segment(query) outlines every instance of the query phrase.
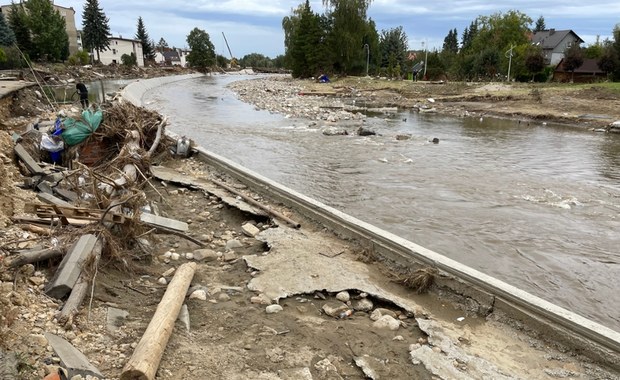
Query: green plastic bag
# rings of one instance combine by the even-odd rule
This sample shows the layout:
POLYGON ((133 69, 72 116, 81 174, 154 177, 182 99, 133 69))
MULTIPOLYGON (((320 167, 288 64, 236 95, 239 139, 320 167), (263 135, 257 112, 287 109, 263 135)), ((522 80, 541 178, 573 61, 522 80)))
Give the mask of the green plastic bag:
POLYGON ((93 112, 92 110, 87 109, 82 112, 82 119, 78 120, 71 118, 65 118, 63 122, 64 130, 61 135, 66 145, 71 146, 77 145, 94 133, 101 123, 103 118, 103 112, 99 109, 93 112))

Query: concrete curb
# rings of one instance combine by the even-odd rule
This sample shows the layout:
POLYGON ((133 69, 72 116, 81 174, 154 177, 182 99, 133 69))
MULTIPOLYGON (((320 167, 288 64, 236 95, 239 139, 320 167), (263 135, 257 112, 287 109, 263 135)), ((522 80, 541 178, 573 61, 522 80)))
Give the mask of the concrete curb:
POLYGON ((194 74, 176 75, 172 76, 160 77, 135 81, 126 86, 122 92, 122 97, 126 100, 137 106, 142 106, 142 99, 145 93, 151 89, 171 83, 184 80, 197 78, 198 77, 204 76, 204 74, 198 73, 194 74))

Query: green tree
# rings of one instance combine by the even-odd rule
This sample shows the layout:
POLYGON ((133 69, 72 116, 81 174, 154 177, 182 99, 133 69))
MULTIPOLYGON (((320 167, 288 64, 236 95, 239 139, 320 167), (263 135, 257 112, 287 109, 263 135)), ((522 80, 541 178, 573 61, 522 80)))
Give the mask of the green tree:
POLYGON ((12 3, 8 19, 9 24, 15 35, 16 42, 18 47, 25 55, 29 55, 32 47, 32 41, 30 31, 28 25, 28 17, 22 3, 16 4, 17 3, 12 3))
POLYGON ((449 31, 448 35, 444 38, 443 46, 442 50, 446 52, 453 53, 455 54, 458 53, 458 34, 456 28, 454 29, 449 31))
POLYGON ((534 33, 546 30, 546 26, 544 17, 541 15, 536 21, 533 31, 534 33))
POLYGON ((168 44, 162 36, 156 46, 157 50, 158 51, 163 53, 165 50, 169 48, 169 46, 168 44))
POLYGON ((244 67, 265 68, 269 68, 274 66, 270 58, 258 53, 252 53, 244 56, 239 62, 240 66, 244 67))
POLYGON ((327 19, 320 16, 312 11, 308 0, 296 9, 288 19, 283 20, 283 25, 288 45, 286 47, 287 61, 294 77, 310 77, 314 75, 318 75, 320 71, 329 71, 331 67, 330 51, 326 47, 326 38, 327 34, 326 29, 327 19))
POLYGON ((388 30, 383 30, 380 36, 381 64, 382 67, 386 67, 392 76, 399 76, 399 74, 394 71, 397 67, 405 67, 407 58, 408 40, 406 33, 403 30, 402 26, 388 30))
POLYGON ((135 38, 141 42, 142 46, 143 56, 145 63, 148 61, 154 61, 155 57, 155 51, 154 46, 148 35, 148 34, 144 25, 143 19, 139 16, 137 24, 137 32, 135 38))
POLYGON ((600 36, 597 36, 595 43, 590 45, 586 48, 584 50, 584 56, 585 58, 594 59, 598 59, 602 57, 604 53, 604 47, 602 43, 600 41, 600 36))
POLYGON ((327 40, 329 48, 334 54, 334 69, 344 74, 350 73, 352 74, 364 72, 365 68, 366 59, 364 48, 364 39, 368 31, 367 11, 372 0, 323 0, 323 5, 328 8, 328 12, 327 16, 331 26, 330 33, 327 40))
POLYGON ((128 67, 136 66, 137 64, 137 58, 135 54, 132 51, 130 55, 124 53, 121 57, 121 63, 122 61, 123 66, 128 67))
POLYGON ((191 51, 187 57, 187 60, 190 66, 205 71, 210 67, 214 65, 216 60, 216 56, 214 46, 210 40, 209 34, 202 30, 196 27, 189 34, 186 39, 191 51))
POLYGON ((476 19, 470 23, 469 27, 466 27, 463 33, 461 45, 462 45, 463 52, 464 51, 470 48, 472 42, 477 35, 478 33, 478 20, 476 19))
POLYGON ((222 55, 218 54, 216 57, 216 65, 219 67, 226 67, 229 65, 230 61, 231 60, 222 55))
POLYGON ((526 53, 525 60, 525 66, 531 75, 532 83, 534 80, 535 75, 541 72, 545 67, 545 61, 543 53, 540 47, 531 46, 526 53))
POLYGON ((86 0, 82 16, 83 20, 82 25, 82 40, 85 48, 90 51, 96 50, 97 54, 97 61, 100 61, 100 51, 106 51, 109 47, 109 42, 110 34, 109 21, 99 4, 98 0, 86 0))
POLYGON ((58 11, 54 9, 51 2, 47 0, 30 0, 25 3, 28 24, 32 41, 32 46, 30 52, 30 56, 34 59, 65 60, 68 56, 68 37, 66 31, 65 21, 58 11))
POLYGON ((565 52, 565 56, 563 60, 563 66, 566 70, 571 72, 571 84, 574 79, 574 71, 580 67, 583 63, 584 58, 583 57, 583 52, 581 48, 578 43, 573 43, 565 52))
POLYGON ((0 12, 0 46, 9 46, 13 45, 16 41, 15 34, 6 21, 3 14, 0 12))

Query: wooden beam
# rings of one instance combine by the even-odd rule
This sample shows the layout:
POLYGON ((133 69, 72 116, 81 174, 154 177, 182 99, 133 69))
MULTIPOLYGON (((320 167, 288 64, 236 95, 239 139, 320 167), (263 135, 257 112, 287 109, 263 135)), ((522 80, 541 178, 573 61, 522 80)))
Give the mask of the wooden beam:
POLYGON ((131 357, 123 369, 120 380, 153 380, 155 376, 168 341, 172 333, 186 294, 194 275, 197 264, 193 261, 182 265, 178 268, 155 312, 151 321, 131 357))
POLYGON ((32 157, 24 148, 21 144, 16 144, 14 150, 16 154, 24 164, 31 174, 41 174, 46 173, 39 164, 32 157))

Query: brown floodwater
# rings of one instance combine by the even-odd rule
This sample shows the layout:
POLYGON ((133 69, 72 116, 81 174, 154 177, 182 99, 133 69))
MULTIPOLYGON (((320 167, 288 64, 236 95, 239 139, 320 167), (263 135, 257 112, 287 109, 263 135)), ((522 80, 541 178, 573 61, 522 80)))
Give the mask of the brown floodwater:
POLYGON ((368 117, 366 124, 381 135, 370 137, 346 136, 325 136, 307 120, 287 119, 240 102, 224 85, 241 77, 216 76, 171 84, 148 93, 144 99, 147 105, 169 116, 172 130, 193 139, 202 146, 283 184, 356 217, 486 273, 620 332, 620 135, 595 133, 579 128, 485 118, 459 118, 404 112, 392 116, 368 117), (411 140, 396 141, 396 134, 411 134, 411 140), (428 143, 434 137, 440 138, 439 144, 428 143))

